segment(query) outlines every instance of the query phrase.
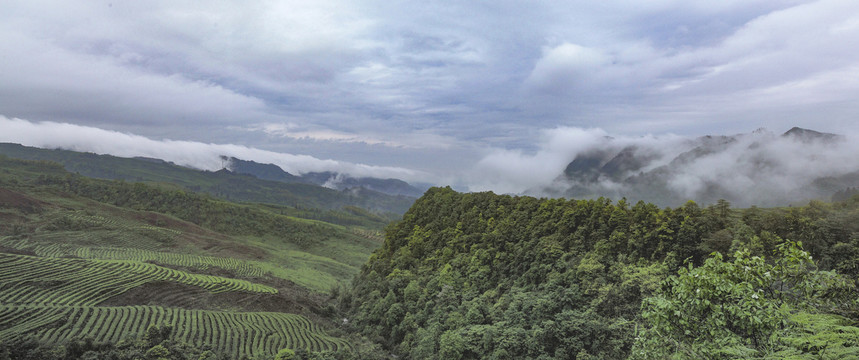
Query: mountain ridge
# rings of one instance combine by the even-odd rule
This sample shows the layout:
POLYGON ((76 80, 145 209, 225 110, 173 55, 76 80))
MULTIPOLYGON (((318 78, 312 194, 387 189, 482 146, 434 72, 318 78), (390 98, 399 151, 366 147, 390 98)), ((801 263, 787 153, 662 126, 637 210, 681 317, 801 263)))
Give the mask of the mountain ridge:
POLYGON ((320 172, 310 172, 299 175, 294 175, 271 163, 265 164, 250 160, 246 160, 221 155, 221 159, 226 162, 225 167, 229 170, 236 173, 252 175, 260 179, 285 182, 294 182, 317 185, 336 190, 347 190, 352 188, 359 187, 393 196, 403 195, 417 198, 422 195, 423 191, 403 180, 391 178, 384 179, 371 177, 355 177, 341 173, 328 171, 320 172))
POLYGON ((847 155, 850 151, 845 136, 795 127, 779 135, 760 128, 749 134, 723 135, 709 135, 670 144, 655 145, 642 143, 627 144, 608 142, 602 146, 583 151, 576 155, 552 184, 525 192, 557 197, 592 198, 602 196, 618 199, 642 200, 664 206, 678 206, 689 199, 711 204, 720 199, 725 199, 742 206, 760 205, 769 206, 787 205, 814 199, 828 199, 837 191, 856 186, 859 163, 851 162, 847 155), (839 171, 821 171, 818 175, 811 169, 822 163, 835 163, 840 161, 839 171), (810 167, 804 172, 802 166, 810 167))
POLYGON ((144 158, 129 158, 59 149, 44 149, 9 143, 0 143, 0 154, 15 158, 30 160, 46 160, 58 163, 71 172, 91 177, 103 179, 153 183, 175 188, 176 186, 190 191, 206 193, 213 196, 235 201, 264 203, 293 208, 295 213, 312 219, 325 218, 333 221, 331 210, 339 211, 345 207, 357 207, 380 214, 392 214, 391 218, 406 211, 415 198, 401 195, 394 196, 370 190, 352 191, 341 191, 303 182, 288 182, 260 179, 250 175, 236 173, 228 170, 220 171, 207 171, 188 168, 158 159, 144 158))

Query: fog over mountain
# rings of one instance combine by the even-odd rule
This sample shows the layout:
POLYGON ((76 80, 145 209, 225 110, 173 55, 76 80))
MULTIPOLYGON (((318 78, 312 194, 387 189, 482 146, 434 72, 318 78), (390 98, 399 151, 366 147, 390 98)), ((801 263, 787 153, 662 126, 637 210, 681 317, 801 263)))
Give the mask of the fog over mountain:
POLYGON ((776 206, 804 202, 810 199, 828 199, 837 191, 859 184, 859 159, 856 155, 859 147, 852 137, 818 132, 806 129, 794 128, 782 134, 760 129, 748 134, 708 136, 696 138, 615 138, 604 136, 591 139, 593 145, 580 149, 560 174, 549 183, 534 186, 524 193, 557 197, 587 198, 606 196, 616 200, 623 197, 633 201, 643 200, 665 206, 677 206, 690 199, 706 204, 725 199, 737 206, 776 206))
POLYGON ((260 179, 287 182, 297 182, 318 185, 337 190, 343 190, 361 187, 367 189, 391 195, 403 195, 415 197, 420 197, 426 188, 422 190, 402 180, 389 178, 385 179, 370 177, 353 177, 342 173, 329 171, 305 173, 298 177, 285 171, 273 164, 264 164, 249 160, 238 159, 234 157, 220 156, 225 162, 225 168, 236 173, 252 175, 260 179))
POLYGON ((419 170, 415 168, 367 165, 303 155, 277 152, 233 144, 210 144, 190 141, 156 140, 136 135, 77 125, 48 122, 37 123, 0 117, 0 141, 46 148, 58 148, 127 157, 141 156, 161 159, 185 166, 212 171, 231 166, 230 158, 252 161, 272 176, 282 176, 284 181, 304 181, 339 189, 360 186, 382 190, 391 193, 417 195, 414 188, 397 180, 402 180, 423 189, 425 185, 453 186, 459 190, 574 198, 608 197, 613 199, 644 200, 664 206, 677 206, 691 199, 706 204, 723 198, 738 206, 770 206, 804 202, 810 199, 829 199, 835 192, 859 185, 859 143, 853 134, 830 134, 796 128, 783 133, 764 129, 733 135, 715 134, 698 138, 671 134, 636 136, 615 135, 598 128, 561 127, 542 131, 540 138, 529 146, 538 150, 486 148, 483 156, 470 167, 451 176, 419 170))
POLYGON ((333 171, 358 176, 369 176, 410 180, 419 180, 428 177, 424 173, 406 168, 389 166, 375 166, 328 159, 322 159, 307 155, 291 154, 232 144, 217 144, 167 139, 157 140, 138 135, 73 124, 50 122, 32 122, 21 119, 10 119, 0 115, 0 142, 7 142, 43 148, 56 148, 101 154, 108 154, 123 157, 149 157, 165 160, 184 166, 204 170, 214 171, 224 168, 228 165, 223 156, 255 161, 267 164, 275 164, 286 172, 298 175, 309 172, 333 171))
MULTIPOLYGON (((335 165, 306 158, 278 162, 289 171, 333 171, 347 163, 420 170, 412 177, 440 177, 431 181, 454 182, 483 158, 489 164, 500 153, 520 151, 526 157, 540 150, 540 133, 554 129, 601 128, 615 137, 673 133, 685 136, 736 134, 764 127, 780 133, 796 126, 834 133, 859 133, 859 81, 859 2, 844 0, 649 1, 441 2, 413 1, 392 2, 341 0, 311 1, 126 2, 5 0, 0 7, 0 53, 11 55, 0 58, 0 116, 36 122, 68 123, 160 139, 191 141, 206 144, 230 144, 341 162, 335 165)), ((520 192, 528 186, 480 187, 508 180, 469 174, 471 187, 520 192)), ((516 177, 544 176, 543 163, 516 177)), ((219 159, 205 155, 209 166, 218 166, 219 159)), ((564 159, 549 181, 571 160, 564 159)), ((214 154, 256 159, 236 153, 214 154)), ((387 177, 407 178, 392 171, 387 177)))

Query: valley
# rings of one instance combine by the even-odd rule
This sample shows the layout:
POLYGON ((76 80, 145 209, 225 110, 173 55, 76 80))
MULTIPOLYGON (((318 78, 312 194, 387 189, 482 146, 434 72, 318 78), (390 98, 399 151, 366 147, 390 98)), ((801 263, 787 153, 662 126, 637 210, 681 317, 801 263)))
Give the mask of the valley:
POLYGON ((0 17, 0 360, 859 360, 859 29, 859 0, 744 1, 151 1, 1 0, 0 17))
MULTIPOLYGON (((340 359, 601 358, 605 359, 716 358, 815 358, 824 352, 839 357, 859 356, 859 305, 856 285, 859 278, 859 199, 848 187, 835 203, 812 201, 803 206, 780 208, 734 208, 725 199, 703 206, 691 200, 676 208, 602 198, 585 200, 456 192, 448 188, 431 188, 394 221, 393 209, 359 208, 364 199, 359 194, 337 207, 290 206, 273 196, 268 202, 233 202, 196 184, 227 179, 233 186, 229 197, 244 193, 243 184, 260 193, 289 183, 227 172, 198 171, 155 161, 52 151, 70 164, 98 172, 113 168, 116 179, 99 179, 70 172, 58 162, 0 156, 0 352, 16 358, 64 358, 77 355, 133 358, 137 352, 174 354, 184 352, 208 359, 271 359, 289 353, 300 359, 340 359), (132 182, 121 178, 153 163, 158 165, 148 180, 132 182)), ((315 189, 300 193, 311 204, 344 194, 312 184, 300 184, 315 189)), ((371 194, 375 199, 398 199, 401 195, 371 194)), ((15 151, 42 152, 10 145, 15 151)))

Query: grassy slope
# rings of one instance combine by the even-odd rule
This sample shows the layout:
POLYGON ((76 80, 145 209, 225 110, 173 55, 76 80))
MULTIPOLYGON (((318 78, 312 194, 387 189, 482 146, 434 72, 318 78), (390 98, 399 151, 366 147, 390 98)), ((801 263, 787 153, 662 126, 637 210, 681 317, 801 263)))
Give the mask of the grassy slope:
MULTIPOLYGON (((105 299, 95 298, 95 304, 59 304, 63 306, 124 306, 141 305, 200 310, 230 313, 236 311, 257 311, 298 314, 326 327, 329 322, 324 315, 324 294, 334 286, 349 282, 380 242, 376 231, 365 227, 350 227, 281 215, 282 207, 269 205, 235 204, 207 197, 156 187, 89 179, 69 174, 60 165, 44 162, 15 160, 0 156, 0 255, 6 260, 69 266, 67 258, 82 258, 74 261, 95 261, 122 260, 106 264, 107 269, 135 263, 138 269, 158 268, 164 274, 141 283, 123 283, 128 289, 105 299), (167 207, 167 213, 149 211, 153 205, 146 202, 127 200, 127 206, 117 206, 117 202, 103 202, 85 191, 63 187, 64 181, 76 184, 97 194, 127 191, 147 199, 182 195, 183 203, 198 209, 216 209, 221 212, 201 212, 210 215, 205 221, 196 223, 183 218, 184 214, 167 207), (228 283, 237 278, 240 284, 258 284, 260 289, 277 289, 277 294, 245 289, 223 291, 201 285, 200 279, 212 279, 217 283, 228 283), (212 225, 251 219, 261 223, 236 224, 236 229, 263 229, 252 233, 216 231, 212 225), (239 213, 244 217, 228 218, 231 213, 239 213), (281 228, 286 230, 278 232, 261 230, 281 228)), ((0 292, 12 299, 14 293, 49 294, 54 290, 75 289, 75 277, 41 282, 35 285, 12 274, 3 279, 0 275, 0 292)), ((30 328, 0 322, 0 332, 7 334, 30 333, 50 339, 48 328, 66 326, 59 317, 30 328)), ((0 306, 30 306, 8 300, 0 306)), ((44 312, 52 314, 66 313, 61 309, 44 312)), ((326 346, 342 345, 342 340, 332 342, 326 346)), ((142 318, 133 321, 150 321, 142 318)))
MULTIPOLYGON (((211 223, 223 225, 231 212, 250 213, 273 223, 267 226, 288 228, 282 233, 267 232, 248 234, 219 231, 168 214, 147 211, 146 205, 134 204, 137 210, 117 206, 74 195, 55 186, 33 185, 40 175, 67 175, 61 168, 40 166, 8 159, 0 161, 3 173, 0 184, 11 201, 19 197, 21 203, 1 210, 8 226, 18 226, 19 237, 26 237, 32 246, 56 243, 59 238, 70 252, 81 246, 118 246, 205 256, 230 257, 252 262, 254 266, 263 267, 276 278, 293 281, 316 291, 326 291, 339 282, 348 282, 382 240, 366 234, 373 232, 362 227, 350 227, 281 215, 270 207, 247 204, 234 204, 214 199, 187 194, 190 203, 198 207, 210 205, 219 209, 221 218, 206 218, 211 223), (35 206, 38 211, 26 209, 35 206)), ((148 191, 161 195, 166 192, 147 186, 148 191)), ((114 183, 93 181, 110 189, 114 183)), ((261 224, 251 224, 244 227, 263 228, 261 224)))

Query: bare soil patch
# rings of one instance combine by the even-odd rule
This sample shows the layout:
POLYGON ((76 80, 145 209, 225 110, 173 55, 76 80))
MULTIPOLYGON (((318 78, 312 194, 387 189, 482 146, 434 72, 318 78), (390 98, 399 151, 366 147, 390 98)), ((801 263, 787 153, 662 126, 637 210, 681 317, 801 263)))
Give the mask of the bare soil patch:
POLYGON ((5 208, 16 209, 26 214, 29 214, 41 212, 47 203, 5 188, 0 188, 0 208, 5 208))

